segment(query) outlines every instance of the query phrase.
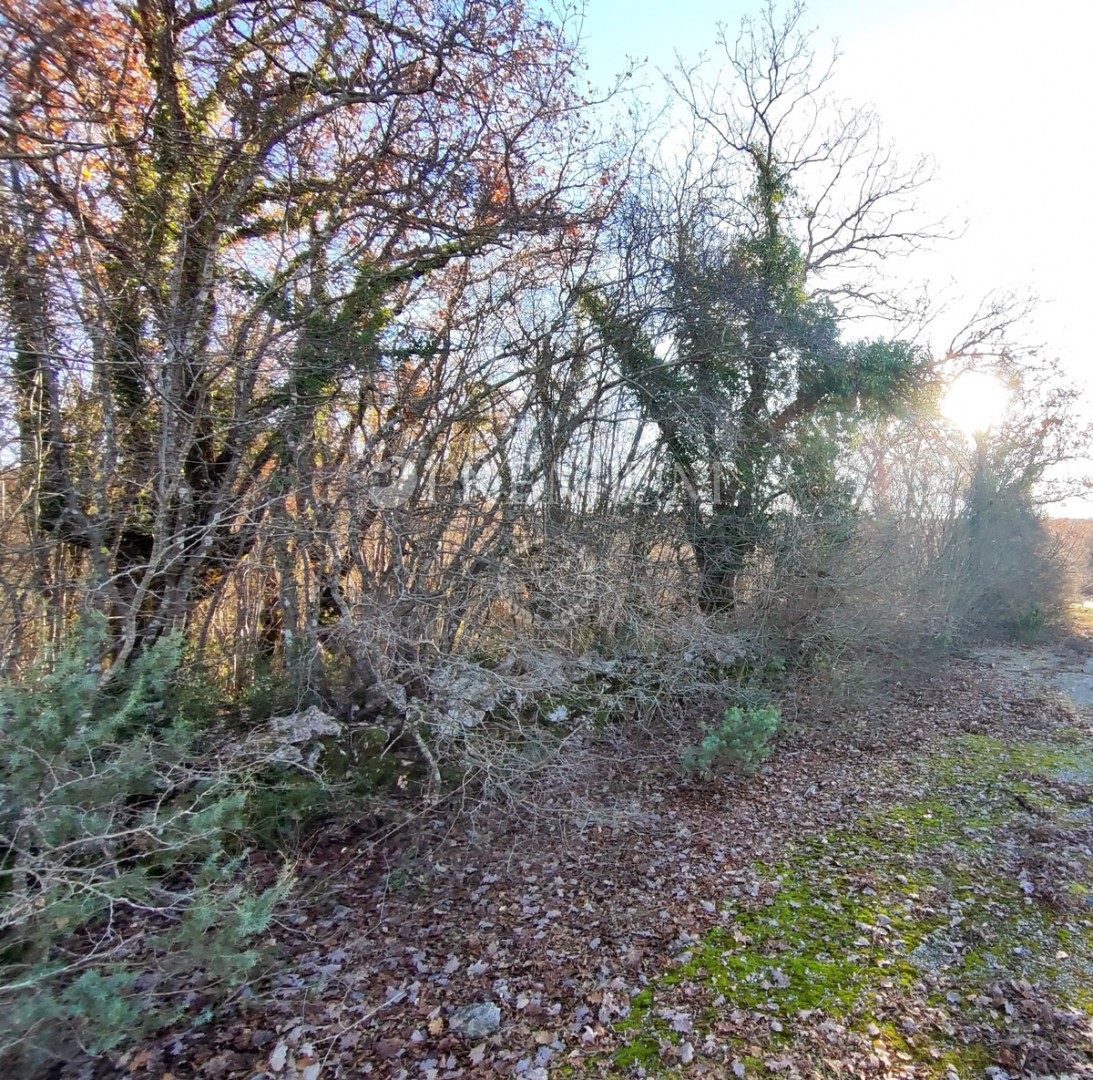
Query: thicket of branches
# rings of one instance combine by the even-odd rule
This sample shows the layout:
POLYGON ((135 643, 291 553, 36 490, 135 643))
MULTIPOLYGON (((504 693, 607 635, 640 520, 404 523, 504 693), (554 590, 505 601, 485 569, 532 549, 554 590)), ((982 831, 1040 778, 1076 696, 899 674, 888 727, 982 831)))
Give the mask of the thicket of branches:
POLYGON ((988 527, 1014 537, 1037 531, 1030 498, 1047 465, 1072 450, 1066 401, 1027 398, 977 461, 929 403, 946 371, 988 361, 1017 385, 1023 365, 1007 342, 1017 309, 988 304, 939 360, 917 339, 853 336, 850 318, 907 312, 884 288, 882 259, 932 241, 944 230, 916 216, 915 194, 930 177, 926 162, 901 163, 871 114, 834 103, 799 9, 766 9, 734 35, 723 29, 710 63, 681 67, 669 83, 677 105, 672 152, 621 140, 586 95, 570 28, 500 0, 437 6, 398 0, 359 9, 326 0, 277 7, 154 0, 129 6, 46 1, 3 7, 0 239, 8 439, 4 472, 3 663, 10 674, 64 643, 80 613, 100 612, 108 628, 104 680, 170 633, 185 634, 192 660, 231 694, 275 674, 291 702, 403 727, 425 756, 438 727, 406 718, 443 713, 441 685, 470 660, 491 671, 523 649, 571 658, 651 646, 700 618, 709 636, 737 640, 736 650, 838 651, 863 636, 872 568, 904 589, 885 605, 948 634, 977 619, 965 579, 984 498, 1021 507, 988 527), (923 597, 928 577, 955 580, 923 597))
MULTIPOLYGON (((107 693, 164 640, 182 641, 189 679, 239 724, 319 706, 345 744, 415 755, 424 789, 513 793, 563 746, 644 736, 739 705, 767 706, 773 673, 841 677, 888 654, 941 645, 969 632, 1036 630, 1062 600, 1035 502, 1051 465, 1078 451, 1073 394, 1013 345, 1019 306, 988 302, 948 346, 931 351, 913 307, 885 290, 883 260, 939 239, 945 230, 916 213, 927 162, 901 163, 871 113, 834 102, 799 8, 765 10, 719 37, 712 61, 675 72, 670 138, 625 139, 612 125, 614 95, 590 101, 571 25, 504 0, 257 3, 253 0, 0 1, 0 308, 5 436, 0 484, 0 665, 10 681, 64 653, 81 621, 105 628, 93 664, 96 693, 107 693), (942 382, 963 366, 991 367, 1013 387, 1007 425, 973 445, 936 412, 942 382), (852 328, 867 313, 903 329, 862 339, 852 328)), ((223 750, 225 736, 205 736, 187 752, 223 750)))
POLYGON ((871 114, 834 103, 799 9, 763 11, 736 35, 722 29, 713 61, 679 70, 669 84, 688 131, 671 154, 620 139, 586 95, 570 29, 500 0, 437 6, 398 0, 357 10, 329 0, 282 7, 152 0, 136 4, 4 4, 0 234, 8 439, 3 480, 3 663, 10 674, 64 643, 81 611, 106 617, 105 680, 170 632, 185 634, 193 661, 232 694, 275 674, 287 701, 404 727, 424 753, 437 732, 406 717, 443 714, 441 684, 468 661, 492 669, 525 650, 571 657, 653 646, 697 620, 736 650, 839 651, 864 635, 872 568, 906 590, 884 604, 948 634, 976 617, 955 583, 924 599, 922 579, 963 574, 983 483, 1026 509, 1046 466, 1071 450, 1063 400, 1037 401, 992 441, 975 487, 961 435, 938 422, 929 400, 944 372, 989 352, 1011 382, 1022 370, 1006 342, 1016 310, 988 305, 938 361, 919 341, 852 336, 847 321, 867 311, 908 314, 884 288, 882 259, 934 240, 943 230, 916 217, 915 194, 930 177, 926 162, 901 163, 871 114))

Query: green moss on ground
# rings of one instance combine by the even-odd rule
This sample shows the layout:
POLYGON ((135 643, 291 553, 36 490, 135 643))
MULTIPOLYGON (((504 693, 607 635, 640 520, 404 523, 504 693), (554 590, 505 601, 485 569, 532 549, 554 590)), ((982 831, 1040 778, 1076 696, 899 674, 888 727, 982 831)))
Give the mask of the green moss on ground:
POLYGON ((612 1056, 613 1063, 621 1069, 628 1070, 639 1066, 647 1070, 655 1068, 660 1063, 661 1047, 660 1041, 655 1035, 643 1034, 637 1036, 618 1049, 612 1056))
MULTIPOLYGON (((1013 1023, 982 996, 985 989, 1004 980, 1025 980, 1057 1007, 1093 1012, 1093 909, 1088 900, 1093 869, 1088 844, 1066 845, 1075 830, 1093 825, 1093 746, 1080 739, 1014 741, 966 735, 918 764, 916 776, 893 775, 893 788, 918 792, 824 836, 794 845, 776 867, 761 868, 765 883, 754 901, 726 906, 726 926, 714 929, 656 984, 667 1002, 683 991, 708 1003, 696 1020, 696 1035, 722 1031, 725 1013, 744 1014, 746 1033, 721 1039, 726 1055, 743 1064, 748 1075, 764 1075, 766 1056, 789 1049, 804 1053, 818 1018, 829 1018, 872 1047, 875 1057, 924 1077, 979 1076, 996 1060, 990 1031, 1009 1032, 1013 1023), (1063 846, 1065 879, 1053 889, 1045 868, 1063 846), (889 1019, 900 1008, 921 1019, 907 1033, 889 1019)), ((628 1039, 612 1060, 622 1071, 656 1071, 663 1047, 675 1037, 653 1008, 653 990, 634 998, 630 1015, 618 1028, 628 1039)))
POLYGON ((664 978, 667 986, 697 980, 724 997, 735 1008, 785 1016, 817 1008, 831 1015, 847 1015, 876 981, 911 978, 912 968, 900 961, 892 943, 913 947, 928 930, 928 925, 914 919, 898 896, 882 895, 867 885, 849 879, 832 865, 831 853, 804 844, 769 883, 774 893, 762 907, 734 912, 731 927, 712 931, 684 964, 664 978), (821 876, 825 870, 834 876, 826 880, 821 876))

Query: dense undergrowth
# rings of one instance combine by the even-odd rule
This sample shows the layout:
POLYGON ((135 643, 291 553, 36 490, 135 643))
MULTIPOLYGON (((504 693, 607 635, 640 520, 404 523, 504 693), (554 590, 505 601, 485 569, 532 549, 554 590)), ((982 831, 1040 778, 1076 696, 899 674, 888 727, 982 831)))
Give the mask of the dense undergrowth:
POLYGON ((218 739, 171 707, 171 682, 177 675, 181 643, 167 638, 111 680, 100 667, 101 627, 90 622, 76 645, 0 691, 0 802, 4 851, 0 867, 0 1058, 27 1075, 80 1049, 92 1055, 106 1053, 186 1016, 198 1016, 254 976, 262 961, 261 939, 291 884, 290 872, 257 875, 247 864, 254 833, 256 801, 268 780, 256 760, 226 759, 218 739))
MULTIPOLYGON (((201 1022, 216 1004, 253 982, 272 958, 262 944, 278 905, 291 893, 291 856, 302 836, 364 814, 393 826, 422 796, 474 795, 475 804, 540 812, 567 779, 594 786, 614 761, 642 762, 636 732, 660 733, 660 755, 668 715, 689 709, 691 719, 665 768, 707 784, 754 773, 773 751, 780 724, 777 694, 812 672, 750 659, 738 635, 706 638, 643 667, 636 654, 614 659, 589 655, 547 669, 558 687, 539 698, 544 665, 464 665, 431 708, 447 722, 345 724, 315 706, 263 722, 221 699, 215 715, 202 718, 180 668, 181 642, 169 638, 121 672, 103 674, 101 633, 89 622, 76 646, 3 687, 2 777, 7 851, 0 875, 4 940, 5 1054, 32 1069, 54 1057, 113 1052, 169 1024, 201 1022), (676 662, 689 666, 689 681, 674 687, 667 676, 676 662), (420 754, 442 765, 434 787, 420 754)), ((945 920, 922 899, 956 889, 978 842, 1009 822, 1002 810, 1043 797, 1024 773, 1043 777, 1048 750, 968 743, 923 768, 935 799, 888 809, 766 868, 763 906, 729 913, 733 929, 713 933, 664 984, 694 984, 723 1002, 787 1027, 796 1013, 820 1011, 843 1023, 882 987, 908 989, 917 979, 914 956, 928 954, 945 920), (882 867, 891 894, 855 886, 882 867), (974 816, 954 810, 953 799, 980 806, 974 816), (906 954, 877 948, 876 934, 906 954)), ((633 1004, 633 1043, 616 1057, 618 1065, 639 1064, 666 1033, 650 999, 633 1004)), ((988 905, 963 917, 1007 926, 988 905)), ((1058 939, 1049 951, 1081 958, 1083 947, 1058 939)), ((580 807, 575 785, 568 793, 569 814, 580 807)), ((1072 772, 1089 768, 1074 757, 1072 772)))

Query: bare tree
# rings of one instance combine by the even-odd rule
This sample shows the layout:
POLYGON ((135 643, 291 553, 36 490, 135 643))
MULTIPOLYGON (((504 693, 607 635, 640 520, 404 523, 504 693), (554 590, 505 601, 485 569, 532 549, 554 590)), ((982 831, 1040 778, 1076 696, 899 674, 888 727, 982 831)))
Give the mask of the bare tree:
MULTIPOLYGON (((182 626, 263 537, 286 586, 295 543, 284 523, 308 502, 309 479, 355 445, 332 451, 323 438, 335 416, 373 417, 369 438, 374 447, 441 391, 430 385, 433 341, 413 341, 400 317, 425 280, 458 282, 464 267, 520 236, 525 260, 556 251, 599 213, 605 166, 580 120, 568 31, 502 0, 478 0, 453 8, 396 0, 361 7, 320 0, 275 6, 143 0, 134 5, 41 0, 2 6, 0 232, 3 322, 12 353, 8 371, 18 417, 25 543, 37 560, 39 587, 55 600, 72 576, 54 562, 59 546, 76 558, 95 604, 113 616, 117 662, 167 629, 182 626), (412 399, 396 408, 387 395, 392 386, 412 399)), ((278 598, 283 626, 309 623, 287 593, 278 598)), ((443 286, 427 302, 445 305, 443 286)))
POLYGON ((666 456, 690 493, 681 507, 694 553, 701 602, 712 611, 734 606, 741 575, 781 506, 830 505, 838 487, 832 431, 865 410, 890 408, 921 378, 928 360, 919 348, 901 341, 848 342, 841 325, 864 302, 887 303, 876 283, 880 258, 924 244, 938 231, 914 215, 914 195, 930 175, 923 161, 902 169, 868 111, 850 111, 824 96, 831 65, 818 65, 808 35, 801 31, 802 8, 794 5, 782 19, 769 4, 756 20, 746 19, 736 41, 719 31, 720 68, 682 65, 670 82, 694 123, 685 159, 655 171, 656 179, 631 200, 619 229, 621 278, 589 295, 588 306, 648 419, 658 427, 666 456))

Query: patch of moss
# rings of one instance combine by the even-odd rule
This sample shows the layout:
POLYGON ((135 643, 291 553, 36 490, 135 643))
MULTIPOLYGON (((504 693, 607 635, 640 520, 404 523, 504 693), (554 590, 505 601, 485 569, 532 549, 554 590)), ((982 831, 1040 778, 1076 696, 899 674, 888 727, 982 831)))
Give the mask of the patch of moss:
MULTIPOLYGON (((1082 917, 1093 858, 1067 863, 1076 879, 1062 885, 1068 900, 1065 915, 1048 906, 1018 873, 1026 849, 1035 855, 1037 831, 1066 826, 1086 786, 1093 786, 1093 748, 1080 742, 1009 742, 987 736, 965 736, 892 781, 898 788, 915 787, 920 794, 867 814, 820 839, 796 844, 777 865, 752 867, 765 883, 756 899, 725 906, 732 923, 711 931, 679 966, 661 976, 658 986, 699 989, 724 1002, 697 1019, 696 1030, 718 1027, 718 1012, 738 1009, 753 1017, 783 1020, 741 1041, 740 1050, 755 1055, 757 1043, 773 1050, 796 1037, 799 1015, 821 1013, 863 1031, 880 1031, 874 1041, 879 1057, 916 1065, 916 1075, 944 1078, 951 1069, 961 1076, 979 1076, 995 1061, 987 1046, 959 1042, 946 1022, 909 1036, 881 1017, 883 1004, 902 997, 989 1028, 1000 1024, 996 1009, 975 1005, 975 996, 994 980, 1021 979, 1042 985, 1056 1004, 1093 1011, 1088 974, 1093 968, 1093 909, 1082 917)), ((617 1029, 635 1035, 612 1059, 619 1066, 656 1070, 667 1025, 654 1014, 652 989, 634 997, 631 1014, 617 1029)), ((749 1075, 767 1072, 762 1057, 741 1058, 749 1075)))
POLYGON ((632 1069, 639 1066, 647 1069, 656 1067, 660 1060, 660 1041, 656 1036, 648 1034, 639 1034, 632 1040, 621 1047, 612 1054, 612 1062, 621 1069, 632 1069))
POLYGON ((975 1044, 962 1044, 943 1037, 925 1040, 910 1037, 891 1022, 873 1024, 872 1030, 880 1032, 873 1038, 874 1050, 884 1057, 895 1058, 913 1063, 917 1066, 916 1075, 923 1075, 922 1069, 928 1070, 925 1075, 943 1078, 953 1070, 961 1077, 980 1077, 994 1062, 993 1056, 985 1047, 975 1044))
POLYGON ((632 996, 630 1003, 630 1010, 627 1016, 616 1023, 616 1030, 627 1031, 642 1028, 653 1006, 653 992, 651 988, 647 988, 632 996))
MULTIPOLYGON (((728 925, 711 931, 678 966, 658 979, 669 1000, 677 987, 719 1002, 696 1018, 695 1031, 718 1030, 724 1043, 720 1013, 738 1009, 756 1021, 738 1044, 747 1075, 766 1075, 763 1054, 796 1039, 801 1021, 818 1013, 863 1032, 880 1032, 872 1041, 880 1059, 915 1067, 917 1077, 980 1076, 995 1061, 987 1045, 961 1043, 949 1021, 1002 1033, 998 1010, 975 1002, 989 984, 1016 978, 1038 985, 1055 1005, 1093 1012, 1093 907, 1087 909, 1093 858, 1077 849, 1067 853, 1068 880, 1059 882, 1063 903, 1056 905, 1022 874, 1027 860, 1035 867, 1039 844, 1050 854, 1055 833, 1087 823, 1093 792, 1093 748, 1086 739, 1008 741, 986 736, 965 736, 893 776, 893 785, 913 794, 814 840, 792 845, 777 865, 752 867, 764 884, 756 898, 727 904, 728 925), (930 1009, 923 1029, 910 1036, 883 1019, 900 999, 930 1009)), ((633 998, 631 1015, 617 1027, 633 1037, 611 1058, 617 1067, 658 1072, 662 1042, 675 1036, 654 1010, 653 988, 633 998)))
POLYGON ((874 819, 874 829, 882 834, 889 827, 899 832, 904 849, 931 858, 938 883, 962 903, 960 975, 964 982, 978 985, 996 978, 1019 978, 1050 985, 1060 1003, 1076 1004, 1078 991, 1093 960, 1093 939, 1088 931, 1076 942, 1056 913, 1021 889, 1014 866, 1005 866, 1006 859, 1021 858, 1013 839, 1022 820, 1044 829, 1067 812, 1068 802, 1057 786, 1093 779, 1093 754, 1088 746, 1065 746, 1041 740, 1014 743, 987 736, 964 736, 948 752, 929 760, 926 774, 932 793, 929 798, 890 808, 874 819), (975 808, 966 813, 952 814, 954 808, 975 808))
POLYGON ((664 978, 666 985, 697 981, 722 994, 731 1007, 790 1016, 802 1011, 820 1009, 836 1017, 850 1013, 867 989, 881 979, 909 979, 914 973, 898 956, 916 943, 928 927, 868 886, 860 887, 838 874, 826 882, 815 880, 815 863, 807 849, 796 853, 792 862, 785 865, 774 884, 777 891, 766 905, 736 913, 731 931, 720 927, 709 934, 687 962, 664 978))
POLYGON ((647 1071, 653 1070, 659 1064, 661 1051, 665 1044, 679 1041, 679 1036, 671 1031, 669 1023, 654 1012, 654 991, 650 986, 632 996, 628 1015, 615 1023, 615 1030, 629 1036, 628 1040, 611 1055, 612 1064, 623 1070, 628 1071, 639 1067, 647 1071))
POLYGON ((1014 742, 981 735, 966 735, 959 742, 969 770, 989 773, 1012 780, 1015 774, 1028 773, 1051 779, 1072 779, 1093 783, 1093 747, 1089 746, 1088 739, 1079 742, 1035 740, 1014 742))

